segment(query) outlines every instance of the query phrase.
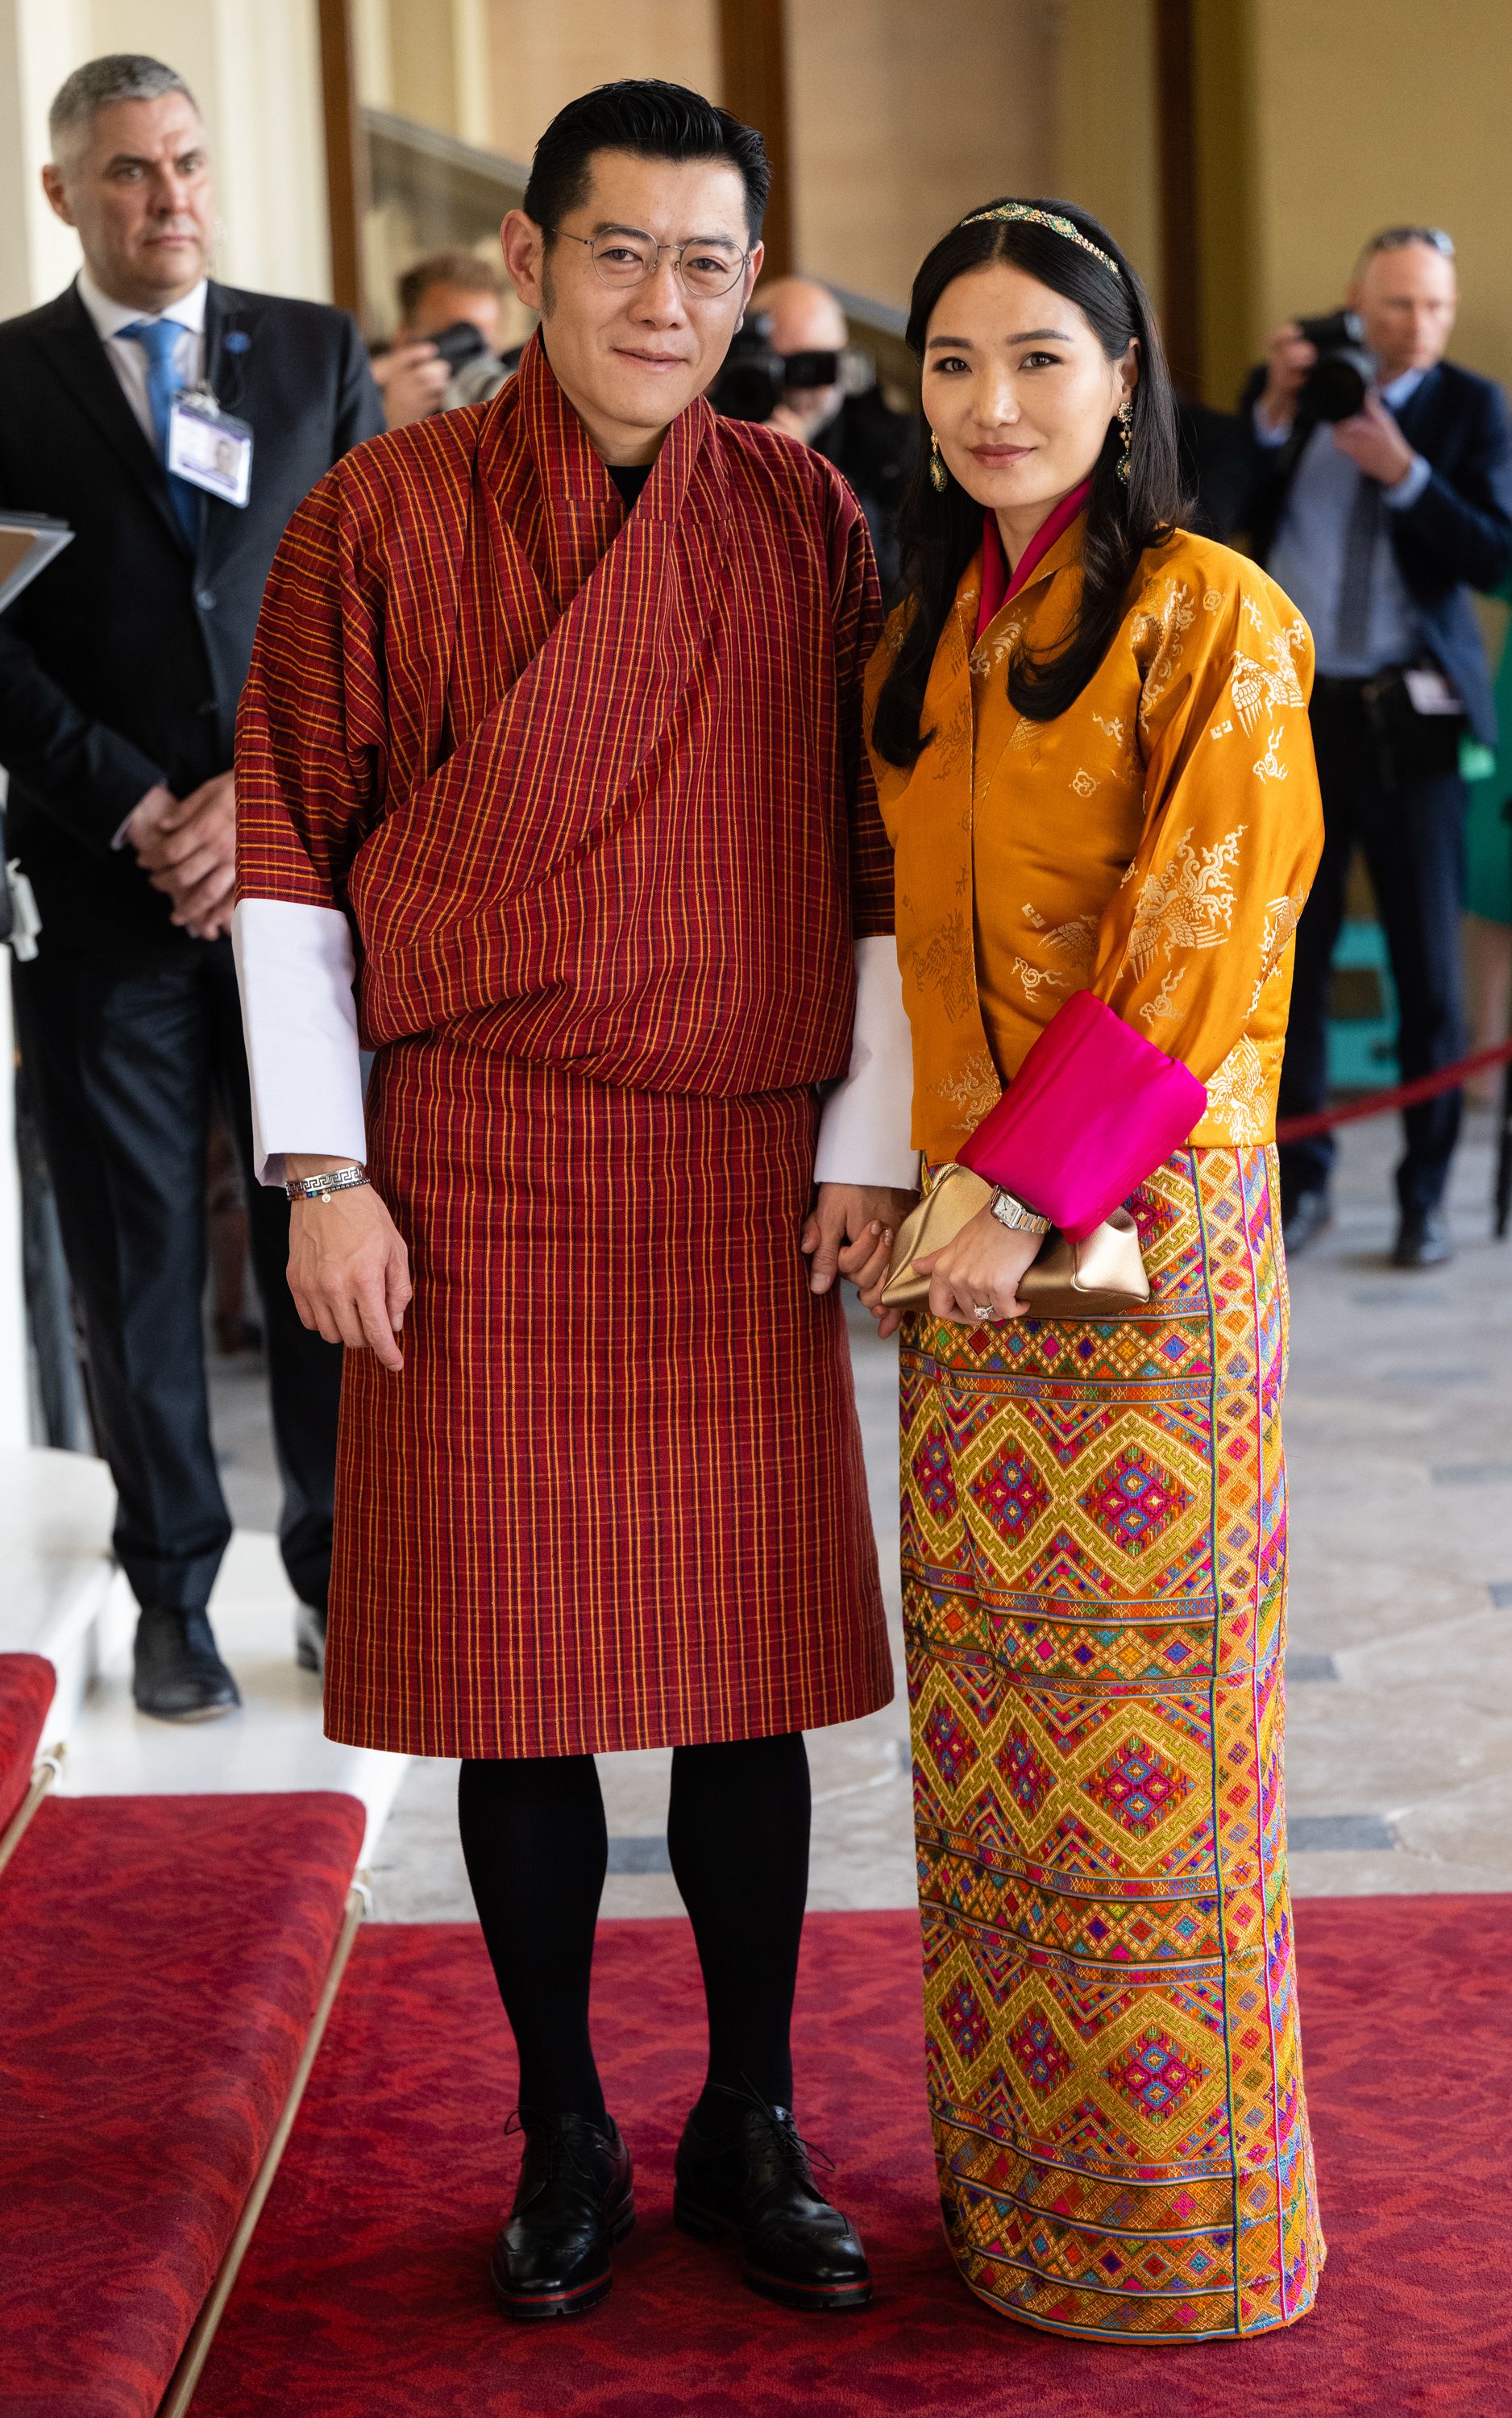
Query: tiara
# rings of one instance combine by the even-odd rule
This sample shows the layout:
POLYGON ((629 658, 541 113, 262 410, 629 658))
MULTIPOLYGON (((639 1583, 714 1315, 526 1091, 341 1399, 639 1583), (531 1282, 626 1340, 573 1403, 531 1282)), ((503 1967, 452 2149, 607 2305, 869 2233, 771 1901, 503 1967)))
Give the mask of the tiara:
POLYGON ((1007 203, 971 214, 958 223, 962 226, 985 221, 1023 222, 1042 225, 1077 245, 1118 278, 1122 273, 1113 258, 1094 244, 1067 217, 1021 203, 1007 203))

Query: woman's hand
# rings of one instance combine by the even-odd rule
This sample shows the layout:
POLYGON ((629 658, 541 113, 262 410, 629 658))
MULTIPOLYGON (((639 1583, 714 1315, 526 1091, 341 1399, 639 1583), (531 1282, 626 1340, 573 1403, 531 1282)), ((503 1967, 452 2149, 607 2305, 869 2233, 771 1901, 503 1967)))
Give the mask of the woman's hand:
POLYGON ((978 1213, 949 1244, 913 1263, 920 1273, 930 1277, 928 1307, 932 1316, 972 1327, 988 1321, 1023 1315, 1029 1306, 1017 1298, 1017 1283, 1041 1250, 1045 1237, 1039 1233, 1005 1229, 986 1207, 978 1213))
MULTIPOLYGON (((377 1191, 368 1186, 340 1191, 324 1200, 294 1201, 291 1205, 288 1281, 301 1322, 328 1340, 355 1350, 371 1349, 383 1366, 397 1372, 405 1363, 397 1340, 412 1293, 406 1247, 377 1191)), ((350 1162, 298 1160, 290 1159, 290 1174, 310 1174, 350 1162)))

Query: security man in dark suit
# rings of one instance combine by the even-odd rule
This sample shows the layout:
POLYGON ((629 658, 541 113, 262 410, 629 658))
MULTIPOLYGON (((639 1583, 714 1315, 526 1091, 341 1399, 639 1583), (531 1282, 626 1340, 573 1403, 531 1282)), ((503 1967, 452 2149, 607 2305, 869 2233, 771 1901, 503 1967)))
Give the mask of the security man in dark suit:
MULTIPOLYGON (((1404 225, 1377 235, 1363 253, 1348 298, 1375 373, 1362 407, 1332 422, 1308 406, 1318 352, 1294 323, 1281 329, 1246 390, 1254 447, 1248 525, 1258 558, 1302 610, 1316 640, 1318 672, 1310 709, 1325 816, 1325 852, 1298 931, 1295 977, 1278 1110, 1283 1119, 1324 1106, 1330 973, 1353 846, 1361 846, 1377 898, 1398 1002, 1400 1072, 1408 1079, 1454 1064, 1466 1048, 1460 952, 1465 793, 1459 773, 1460 737, 1494 742, 1497 718, 1471 591, 1497 589, 1512 567, 1512 430, 1501 388, 1443 360, 1459 303, 1452 241, 1441 229, 1404 225)), ((1393 1259, 1401 1267, 1438 1265, 1453 1255, 1443 1200, 1460 1122, 1461 1095, 1453 1090, 1405 1112, 1405 1151, 1397 1171, 1399 1219, 1393 1259)), ((1282 1209, 1287 1246, 1294 1254, 1329 1226, 1333 1144, 1328 1137, 1282 1148, 1282 1209)))
MULTIPOLYGON (((204 130, 192 96, 174 70, 150 58, 98 58, 69 78, 53 105, 47 197, 82 240, 84 272, 54 302, 0 326, 0 505, 63 518, 77 534, 0 625, 0 759, 9 772, 8 848, 29 878, 41 913, 38 956, 14 970, 17 1025, 29 1094, 41 1127, 85 1339, 95 1431, 119 1492, 115 1546, 139 1602, 133 1688, 141 1710, 167 1719, 205 1718, 239 1701, 205 1612, 231 1529, 210 1434, 201 1320, 206 1255, 206 1139, 213 1092, 251 1173, 251 1107, 229 930, 234 874, 233 729, 267 570, 291 513, 335 460, 383 422, 355 323, 328 307, 241 292, 207 280, 214 206, 204 130)), ((316 1668, 323 1654, 341 1354, 300 1326, 284 1279, 288 1209, 281 1195, 248 1180, 252 1257, 262 1297, 277 1451, 284 1494, 282 1553, 299 1603, 298 1658, 316 1668)))

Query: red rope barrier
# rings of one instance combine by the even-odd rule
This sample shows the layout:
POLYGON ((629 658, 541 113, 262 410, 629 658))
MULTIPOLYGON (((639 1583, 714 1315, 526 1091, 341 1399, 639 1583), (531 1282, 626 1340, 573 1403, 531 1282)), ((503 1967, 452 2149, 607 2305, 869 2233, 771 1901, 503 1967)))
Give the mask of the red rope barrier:
POLYGON ((1373 1117, 1397 1108, 1412 1106, 1451 1089, 1459 1088, 1467 1077, 1512 1059, 1512 1039, 1475 1053, 1452 1065, 1409 1082, 1318 1113, 1281 1121, 1276 1127, 1277 1142, 1288 1143, 1311 1138, 1340 1125, 1373 1117))

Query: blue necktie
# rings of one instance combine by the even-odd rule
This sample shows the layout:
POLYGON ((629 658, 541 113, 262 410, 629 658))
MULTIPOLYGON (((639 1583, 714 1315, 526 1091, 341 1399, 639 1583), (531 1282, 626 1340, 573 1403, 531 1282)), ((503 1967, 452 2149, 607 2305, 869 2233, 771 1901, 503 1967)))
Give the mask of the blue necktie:
MULTIPOLYGON (((135 322, 118 330, 121 337, 141 344, 147 363, 147 394, 159 457, 166 468, 171 406, 182 384, 174 368, 174 357, 179 339, 186 331, 180 324, 168 319, 135 322)), ((166 479, 174 511, 191 550, 197 546, 200 516, 198 490, 170 472, 166 479)))

